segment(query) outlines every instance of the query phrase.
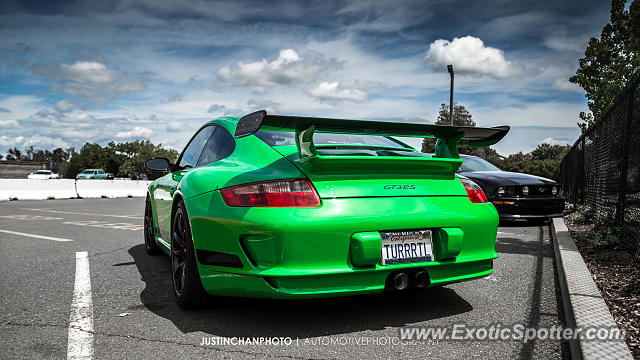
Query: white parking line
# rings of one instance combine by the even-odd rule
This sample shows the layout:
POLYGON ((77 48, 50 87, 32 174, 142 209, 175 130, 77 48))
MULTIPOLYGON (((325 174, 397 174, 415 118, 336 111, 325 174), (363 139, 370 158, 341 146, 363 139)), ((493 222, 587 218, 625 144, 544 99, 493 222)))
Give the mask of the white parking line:
POLYGON ((57 217, 44 216, 36 215, 2 215, 4 216, 0 216, 0 218, 4 218, 8 219, 19 220, 31 221, 36 220, 63 220, 63 218, 57 217))
POLYGON ((92 220, 84 220, 82 221, 74 221, 64 222, 63 224, 75 225, 80 226, 86 226, 103 228, 123 230, 130 230, 134 231, 139 230, 143 230, 144 226, 141 224, 119 223, 110 223, 102 221, 92 220))
POLYGON ((49 240, 61 242, 66 242, 73 241, 72 239, 60 238, 47 236, 32 234, 18 232, 0 229, 0 232, 5 233, 22 236, 35 238, 49 240))
POLYGON ((71 305, 71 310, 68 337, 68 342, 67 359, 93 359, 93 312, 88 252, 83 252, 76 252, 76 271, 73 297, 71 305))
POLYGON ((69 212, 65 211, 55 210, 42 209, 28 208, 23 208, 23 210, 39 211, 46 212, 54 213, 69 214, 75 215, 98 216, 110 217, 123 218, 128 218, 141 219, 144 217, 143 216, 121 215, 102 214, 92 213, 69 212))

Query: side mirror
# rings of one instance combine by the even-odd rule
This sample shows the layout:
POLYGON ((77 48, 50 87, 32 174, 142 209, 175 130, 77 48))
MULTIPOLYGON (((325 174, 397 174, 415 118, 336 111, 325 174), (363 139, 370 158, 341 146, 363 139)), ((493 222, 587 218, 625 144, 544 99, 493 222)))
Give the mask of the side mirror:
POLYGON ((144 165, 146 169, 147 169, 153 172, 166 172, 170 170, 171 168, 171 164, 169 160, 165 158, 152 158, 154 159, 147 160, 144 165))

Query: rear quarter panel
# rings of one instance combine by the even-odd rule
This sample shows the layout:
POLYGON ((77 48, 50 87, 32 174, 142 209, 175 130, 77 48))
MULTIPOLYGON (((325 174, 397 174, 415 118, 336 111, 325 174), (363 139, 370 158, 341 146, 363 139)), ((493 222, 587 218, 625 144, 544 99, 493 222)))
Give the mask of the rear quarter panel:
POLYGON ((210 164, 195 168, 187 172, 179 183, 178 188, 185 198, 190 198, 208 192, 231 186, 248 183, 276 179, 305 177, 297 168, 266 144, 254 136, 247 136, 236 140, 236 148, 230 156, 210 164))

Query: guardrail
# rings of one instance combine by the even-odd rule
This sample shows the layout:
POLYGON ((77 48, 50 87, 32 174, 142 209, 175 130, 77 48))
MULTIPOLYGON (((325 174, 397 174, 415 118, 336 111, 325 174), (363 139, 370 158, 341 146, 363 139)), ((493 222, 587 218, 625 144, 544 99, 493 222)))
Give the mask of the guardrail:
POLYGON ((24 179, 0 179, 0 201, 5 200, 32 200, 55 199, 78 198, 96 198, 105 197, 109 198, 124 197, 145 197, 149 181, 143 180, 83 180, 61 179, 38 180, 24 179))

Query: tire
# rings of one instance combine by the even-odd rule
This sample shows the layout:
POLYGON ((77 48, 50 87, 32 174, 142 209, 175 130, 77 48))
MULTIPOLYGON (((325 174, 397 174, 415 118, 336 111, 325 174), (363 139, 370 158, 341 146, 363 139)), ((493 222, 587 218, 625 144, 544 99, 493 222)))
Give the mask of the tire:
POLYGON ((198 271, 190 226, 184 202, 180 201, 175 212, 172 224, 171 249, 172 283, 178 306, 185 309, 190 309, 199 307, 203 305, 209 296, 204 289, 198 271))
POLYGON ((149 196, 147 196, 145 204, 144 227, 144 237, 145 249, 148 254, 152 255, 156 255, 160 253, 160 250, 155 240, 155 236, 153 216, 152 208, 151 203, 149 196))

